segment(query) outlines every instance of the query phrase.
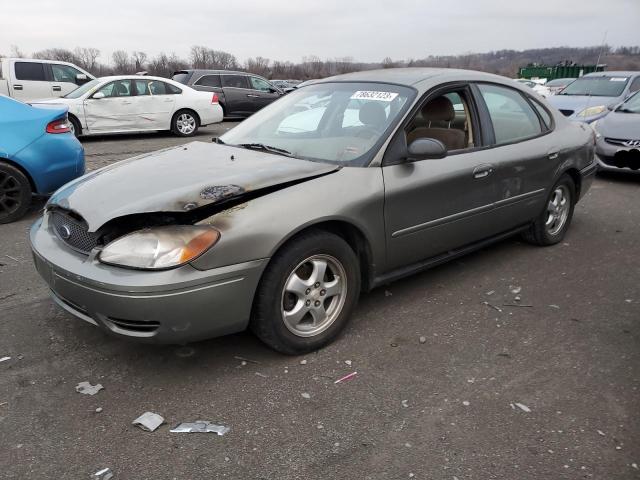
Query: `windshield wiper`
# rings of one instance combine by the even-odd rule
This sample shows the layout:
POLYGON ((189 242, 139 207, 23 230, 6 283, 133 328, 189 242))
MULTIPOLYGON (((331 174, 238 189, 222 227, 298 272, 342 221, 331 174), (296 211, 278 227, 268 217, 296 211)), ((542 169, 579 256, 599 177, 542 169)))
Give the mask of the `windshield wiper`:
POLYGON ((627 108, 619 108, 615 111, 619 112, 626 113, 640 113, 640 112, 627 108))
POLYGON ((284 149, 259 143, 244 143, 236 145, 240 147, 250 149, 261 150, 289 157, 295 156, 290 152, 284 149))

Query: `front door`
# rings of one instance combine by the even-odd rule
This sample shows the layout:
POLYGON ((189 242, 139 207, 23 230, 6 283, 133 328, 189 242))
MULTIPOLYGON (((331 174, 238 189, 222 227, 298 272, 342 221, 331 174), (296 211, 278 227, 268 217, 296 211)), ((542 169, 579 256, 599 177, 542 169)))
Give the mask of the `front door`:
POLYGON ((267 81, 258 77, 250 76, 249 79, 251 92, 247 95, 250 95, 252 99, 251 106, 251 111, 256 112, 277 99, 282 95, 267 81))
POLYGON ((80 84, 79 76, 87 76, 75 68, 67 65, 59 64, 51 64, 52 83, 51 84, 51 96, 56 97, 61 97, 66 95, 76 89, 77 89, 80 84))
POLYGON ((225 114, 229 116, 246 116, 251 114, 253 101, 252 92, 249 88, 249 83, 246 75, 234 74, 221 74, 221 81, 225 99, 225 114))
POLYGON ((118 80, 108 83, 93 94, 84 101, 84 108, 86 121, 88 130, 92 133, 129 131, 138 129, 140 121, 137 117, 139 108, 134 104, 132 93, 132 81, 127 79, 125 80, 118 80), (105 97, 99 98, 95 98, 96 93, 101 92, 105 97))
POLYGON ((489 237, 499 231, 499 222, 494 209, 497 193, 493 163, 495 158, 491 151, 479 149, 483 144, 477 111, 470 89, 466 84, 449 90, 441 91, 426 98, 418 111, 395 136, 393 142, 412 142, 421 138, 434 138, 442 142, 449 150, 445 158, 421 160, 408 163, 400 158, 400 163, 383 166, 385 190, 385 220, 389 269, 398 268, 449 252, 489 237))

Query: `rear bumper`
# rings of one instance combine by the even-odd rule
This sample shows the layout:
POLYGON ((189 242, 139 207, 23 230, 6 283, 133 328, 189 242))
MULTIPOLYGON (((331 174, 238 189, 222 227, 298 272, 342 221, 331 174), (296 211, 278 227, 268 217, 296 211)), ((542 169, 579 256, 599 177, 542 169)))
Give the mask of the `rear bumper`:
POLYGON ((171 270, 154 272, 129 270, 105 265, 92 258, 70 250, 46 227, 46 221, 39 220, 31 229, 30 238, 35 266, 51 290, 54 301, 66 311, 112 335, 150 343, 184 343, 219 336, 244 330, 248 325, 254 293, 267 260, 258 260, 201 272, 188 265, 171 270))

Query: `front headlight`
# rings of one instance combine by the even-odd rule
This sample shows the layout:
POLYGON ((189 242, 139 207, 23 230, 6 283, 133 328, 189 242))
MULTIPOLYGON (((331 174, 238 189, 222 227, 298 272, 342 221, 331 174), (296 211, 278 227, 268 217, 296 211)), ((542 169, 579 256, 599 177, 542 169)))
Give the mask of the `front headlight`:
POLYGON ((186 264, 201 255, 218 242, 221 233, 211 227, 201 226, 182 226, 178 225, 149 228, 128 234, 108 244, 100 253, 98 258, 101 262, 118 266, 140 269, 154 270, 171 268, 186 264))
POLYGON ((579 117, 583 117, 583 118, 592 116, 597 115, 606 111, 607 107, 604 105, 600 105, 598 106, 594 106, 586 108, 580 112, 575 116, 579 117))

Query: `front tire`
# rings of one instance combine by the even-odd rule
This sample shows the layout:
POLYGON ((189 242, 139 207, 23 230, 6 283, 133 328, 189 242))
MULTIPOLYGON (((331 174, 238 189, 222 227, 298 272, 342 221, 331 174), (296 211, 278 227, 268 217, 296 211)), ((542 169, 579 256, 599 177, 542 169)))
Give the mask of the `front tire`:
POLYGON ((307 353, 318 349, 334 340, 346 325, 360 295, 360 275, 358 258, 349 245, 339 236, 323 231, 310 231, 295 238, 273 257, 263 276, 256 294, 250 327, 261 340, 276 351, 291 355, 307 353))
POLYGON ((26 214, 31 203, 32 192, 30 183, 27 177, 18 169, 11 165, 0 162, 0 224, 9 223, 19 219, 26 214))
POLYGON ((576 201, 576 188, 573 180, 568 174, 563 174, 558 181, 553 187, 549 196, 544 210, 531 226, 523 234, 524 239, 530 243, 542 246, 547 246, 556 244, 562 241, 570 225, 572 218, 576 201))
POLYGON ((172 119, 171 128, 175 135, 183 137, 189 137, 193 136, 197 133, 199 126, 199 120, 197 115, 193 111, 187 110, 182 110, 175 113, 172 119))

